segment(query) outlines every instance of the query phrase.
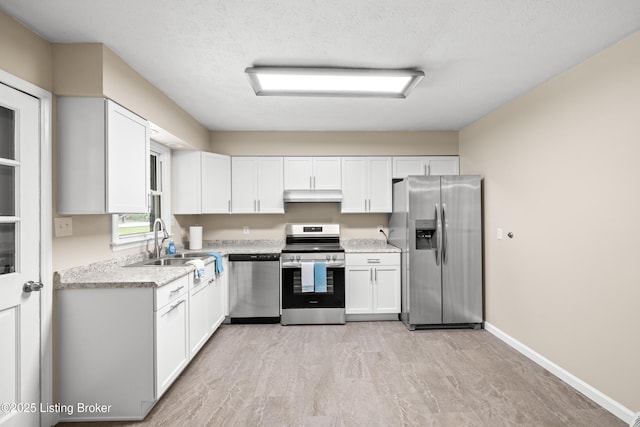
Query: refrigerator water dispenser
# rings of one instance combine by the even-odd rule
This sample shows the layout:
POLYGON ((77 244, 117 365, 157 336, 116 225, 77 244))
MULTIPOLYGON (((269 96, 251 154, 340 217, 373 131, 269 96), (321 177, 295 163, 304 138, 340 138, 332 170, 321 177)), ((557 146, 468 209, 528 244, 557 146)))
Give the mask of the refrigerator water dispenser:
POLYGON ((437 249, 436 234, 437 228, 435 220, 416 220, 416 240, 415 238, 416 245, 415 250, 433 250, 437 249))

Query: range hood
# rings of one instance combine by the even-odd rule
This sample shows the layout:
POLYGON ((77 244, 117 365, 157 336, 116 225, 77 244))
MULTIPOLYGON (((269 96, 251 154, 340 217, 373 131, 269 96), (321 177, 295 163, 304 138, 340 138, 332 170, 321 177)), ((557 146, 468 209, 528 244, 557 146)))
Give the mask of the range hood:
POLYGON ((283 194, 283 199, 285 203, 319 202, 328 203, 326 202, 337 203, 342 202, 343 196, 341 190, 285 190, 283 194))

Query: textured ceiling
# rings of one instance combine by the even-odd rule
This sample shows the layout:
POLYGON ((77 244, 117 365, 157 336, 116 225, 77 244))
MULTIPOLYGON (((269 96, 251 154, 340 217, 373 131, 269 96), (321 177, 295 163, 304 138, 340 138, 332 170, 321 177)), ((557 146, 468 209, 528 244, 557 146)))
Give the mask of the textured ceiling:
POLYGON ((640 30, 640 0, 395 0, 135 0, 1 0, 0 9, 52 42, 102 42, 210 130, 457 130, 633 32, 640 30), (246 67, 259 65, 372 67, 379 68, 421 68, 427 75, 407 99, 352 99, 293 97, 256 97, 243 73, 246 67))

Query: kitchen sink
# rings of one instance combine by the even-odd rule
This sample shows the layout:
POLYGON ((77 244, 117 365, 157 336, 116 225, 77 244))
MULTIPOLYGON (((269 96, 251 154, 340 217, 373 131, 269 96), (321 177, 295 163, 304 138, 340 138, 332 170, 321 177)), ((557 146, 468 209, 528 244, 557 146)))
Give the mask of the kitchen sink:
POLYGON ((155 267, 160 266, 184 266, 188 262, 195 259, 204 259, 210 256, 207 252, 192 252, 190 253, 184 253, 176 254, 155 259, 150 259, 142 261, 127 265, 127 267, 132 267, 151 266, 155 267))
POLYGON ((152 259, 139 262, 127 265, 127 267, 155 266, 183 266, 193 258, 161 258, 157 259, 152 259))
POLYGON ((210 256, 209 253, 203 252, 184 252, 186 253, 182 253, 171 255, 171 257, 176 258, 183 258, 198 259, 202 259, 206 258, 210 256))

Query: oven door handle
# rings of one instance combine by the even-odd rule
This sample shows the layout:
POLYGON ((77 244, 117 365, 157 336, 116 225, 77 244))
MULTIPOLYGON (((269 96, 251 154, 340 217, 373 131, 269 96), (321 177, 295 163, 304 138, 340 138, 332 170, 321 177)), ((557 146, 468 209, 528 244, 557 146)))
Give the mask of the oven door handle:
MULTIPOLYGON (((331 262, 321 261, 326 263, 326 268, 329 269, 344 269, 345 267, 345 262, 343 261, 339 261, 331 262)), ((293 261, 295 262, 282 262, 282 268, 285 269, 300 269, 301 267, 301 262, 297 262, 293 261)))

